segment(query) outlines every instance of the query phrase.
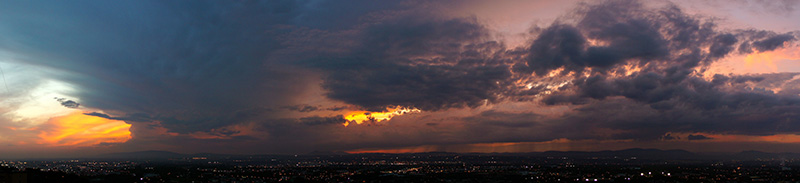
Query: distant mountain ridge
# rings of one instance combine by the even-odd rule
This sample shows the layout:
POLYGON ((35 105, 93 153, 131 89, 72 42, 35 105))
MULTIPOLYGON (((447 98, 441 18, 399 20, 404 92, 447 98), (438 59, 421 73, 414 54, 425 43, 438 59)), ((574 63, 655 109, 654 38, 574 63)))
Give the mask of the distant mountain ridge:
POLYGON ((307 154, 308 155, 346 155, 351 154, 343 151, 313 151, 307 154))
POLYGON ((766 152, 756 151, 750 150, 752 151, 743 151, 732 155, 734 158, 739 159, 796 159, 800 158, 800 153, 790 153, 786 152, 782 153, 772 153, 766 152))
POLYGON ((93 158, 112 159, 161 159, 180 158, 188 155, 172 152, 166 151, 162 151, 150 150, 152 151, 147 151, 125 152, 115 153, 103 154, 93 158))
MULTIPOLYGON (((744 160, 765 159, 800 158, 800 153, 773 153, 757 151, 744 151, 737 153, 720 153, 716 154, 704 153, 696 153, 678 149, 668 150, 652 149, 635 148, 631 149, 596 151, 556 151, 513 153, 469 153, 435 152, 400 153, 406 155, 435 155, 439 156, 456 155, 486 155, 509 156, 538 157, 563 157, 584 159, 587 158, 609 158, 632 159, 659 159, 670 160, 693 159, 733 159, 744 160)), ((200 157, 217 158, 249 157, 256 156, 267 156, 286 157, 291 155, 242 155, 222 154, 206 153, 184 154, 166 151, 154 151, 143 151, 112 153, 100 155, 90 158, 93 159, 141 159, 159 160, 200 157)), ((358 156, 388 154, 393 153, 376 153, 352 154, 341 151, 314 151, 300 156, 358 156)))
POLYGON ((632 149, 619 150, 613 151, 609 150, 603 151, 550 151, 542 152, 539 156, 559 156, 577 158, 604 157, 633 158, 654 159, 683 159, 695 157, 698 155, 689 151, 681 150, 668 150, 650 149, 634 148, 632 149))

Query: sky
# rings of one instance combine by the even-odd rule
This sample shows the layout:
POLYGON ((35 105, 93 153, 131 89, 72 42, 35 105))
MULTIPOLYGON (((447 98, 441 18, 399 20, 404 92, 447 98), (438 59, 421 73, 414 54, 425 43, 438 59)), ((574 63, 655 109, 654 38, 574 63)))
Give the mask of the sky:
POLYGON ((305 0, 293 1, 81 1, 28 1, 4 2, 0 9, 0 67, 3 79, 0 91, 0 158, 41 158, 89 156, 104 153, 158 150, 188 153, 269 154, 304 154, 315 151, 404 153, 436 151, 463 152, 595 151, 634 148, 682 149, 698 152, 733 152, 749 150, 772 152, 800 152, 800 24, 800 2, 791 0, 676 1, 534 1, 422 0, 358 1, 305 0))

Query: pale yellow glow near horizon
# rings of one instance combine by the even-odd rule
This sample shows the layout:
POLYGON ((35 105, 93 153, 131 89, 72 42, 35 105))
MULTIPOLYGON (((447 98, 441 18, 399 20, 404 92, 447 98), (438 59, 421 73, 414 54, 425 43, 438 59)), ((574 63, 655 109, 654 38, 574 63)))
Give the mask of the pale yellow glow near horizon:
POLYGON ((69 85, 69 84, 53 80, 42 82, 42 83, 28 93, 12 98, 8 98, 0 100, 0 104, 3 106, 16 106, 16 109, 11 109, 7 112, 1 115, 4 117, 9 119, 22 127, 32 127, 44 123, 51 117, 67 115, 78 110, 76 109, 68 108, 63 106, 53 98, 56 97, 67 98, 67 99, 80 101, 79 99, 64 94, 74 91, 74 88, 69 85))

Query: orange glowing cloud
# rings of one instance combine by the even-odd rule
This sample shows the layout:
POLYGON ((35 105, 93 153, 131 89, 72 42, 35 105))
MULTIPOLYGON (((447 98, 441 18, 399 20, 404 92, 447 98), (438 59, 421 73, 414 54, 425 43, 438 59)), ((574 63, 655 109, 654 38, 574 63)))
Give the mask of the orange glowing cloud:
POLYGON ((112 120, 94 116, 84 115, 83 112, 77 111, 65 116, 56 117, 52 118, 39 128, 31 130, 41 130, 38 136, 40 139, 38 143, 47 145, 58 146, 87 146, 96 145, 102 143, 121 143, 131 139, 131 134, 130 129, 131 125, 119 120, 112 120))
POLYGON ((724 73, 734 73, 738 74, 755 73, 791 72, 798 70, 800 66, 796 61, 800 61, 800 46, 796 45, 785 45, 784 47, 770 51, 759 52, 755 51, 751 53, 743 55, 734 55, 727 58, 720 62, 713 64, 712 66, 705 75, 712 76, 713 74, 724 73))
POLYGON ((794 134, 777 134, 761 136, 757 135, 750 135, 728 134, 720 134, 699 132, 695 133, 674 133, 670 132, 665 135, 677 138, 665 139, 662 140, 666 141, 683 141, 706 142, 754 142, 777 143, 800 143, 800 135, 794 134), (707 138, 698 140, 691 140, 687 137, 691 135, 698 136, 703 136, 707 138))
POLYGON ((361 124, 365 122, 380 122, 389 120, 394 117, 402 115, 408 113, 417 113, 422 111, 417 109, 407 108, 398 106, 394 108, 387 108, 386 111, 381 112, 361 111, 352 111, 345 114, 344 118, 348 121, 342 124, 347 127, 351 122, 355 122, 357 124, 361 124))
POLYGON ((756 52, 746 55, 745 62, 748 67, 752 67, 756 64, 763 64, 771 69, 771 71, 778 71, 778 67, 775 61, 786 60, 800 60, 800 48, 794 47, 790 47, 788 48, 784 48, 772 51, 762 52, 756 52))
POLYGON ((717 142, 762 142, 783 143, 800 143, 800 135, 792 134, 778 134, 766 136, 739 135, 714 134, 700 133, 698 135, 703 135, 711 138, 710 141, 717 142))

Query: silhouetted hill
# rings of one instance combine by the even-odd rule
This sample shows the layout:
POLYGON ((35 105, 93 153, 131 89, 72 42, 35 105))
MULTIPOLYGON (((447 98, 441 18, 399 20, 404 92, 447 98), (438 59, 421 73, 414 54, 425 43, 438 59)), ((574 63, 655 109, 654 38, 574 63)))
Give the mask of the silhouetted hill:
POLYGON ((313 151, 307 154, 308 155, 317 156, 321 156, 338 155, 349 155, 349 153, 342 151, 313 151))
POLYGON ((538 156, 559 157, 586 158, 596 157, 601 158, 617 158, 626 159, 630 158, 643 159, 693 159, 697 157, 697 154, 683 150, 670 150, 648 149, 635 148, 633 149, 629 149, 613 151, 549 151, 543 152, 538 156))
POLYGON ((743 151, 732 155, 731 159, 743 159, 747 160, 758 159, 795 159, 800 158, 800 153, 772 153, 750 150, 752 151, 743 151))
POLYGON ((136 152, 129 152, 113 153, 100 155, 93 158, 110 159, 163 159, 180 158, 188 156, 188 155, 181 154, 167 151, 140 151, 136 152))
MULTIPOLYGON (((458 155, 479 156, 483 155, 498 156, 541 157, 551 157, 560 158, 565 157, 573 159, 591 159, 595 158, 610 159, 631 159, 664 160, 745 160, 768 159, 800 159, 800 153, 774 153, 755 151, 745 151, 737 153, 695 153, 683 150, 671 150, 649 149, 636 148, 632 149, 599 151, 557 151, 514 153, 469 153, 435 152, 401 153, 403 155, 414 155, 430 157, 433 156, 454 156, 458 155)), ((296 155, 242 155, 220 154, 207 153, 187 154, 183 154, 166 151, 139 151, 137 152, 126 152, 105 154, 89 158, 90 159, 113 159, 136 160, 160 160, 202 157, 212 159, 250 158, 254 157, 263 158, 269 157, 282 158, 296 158, 296 155)), ((376 156, 389 155, 393 153, 374 153, 352 154, 340 151, 314 151, 299 157, 313 157, 332 156, 341 157, 376 156)))

